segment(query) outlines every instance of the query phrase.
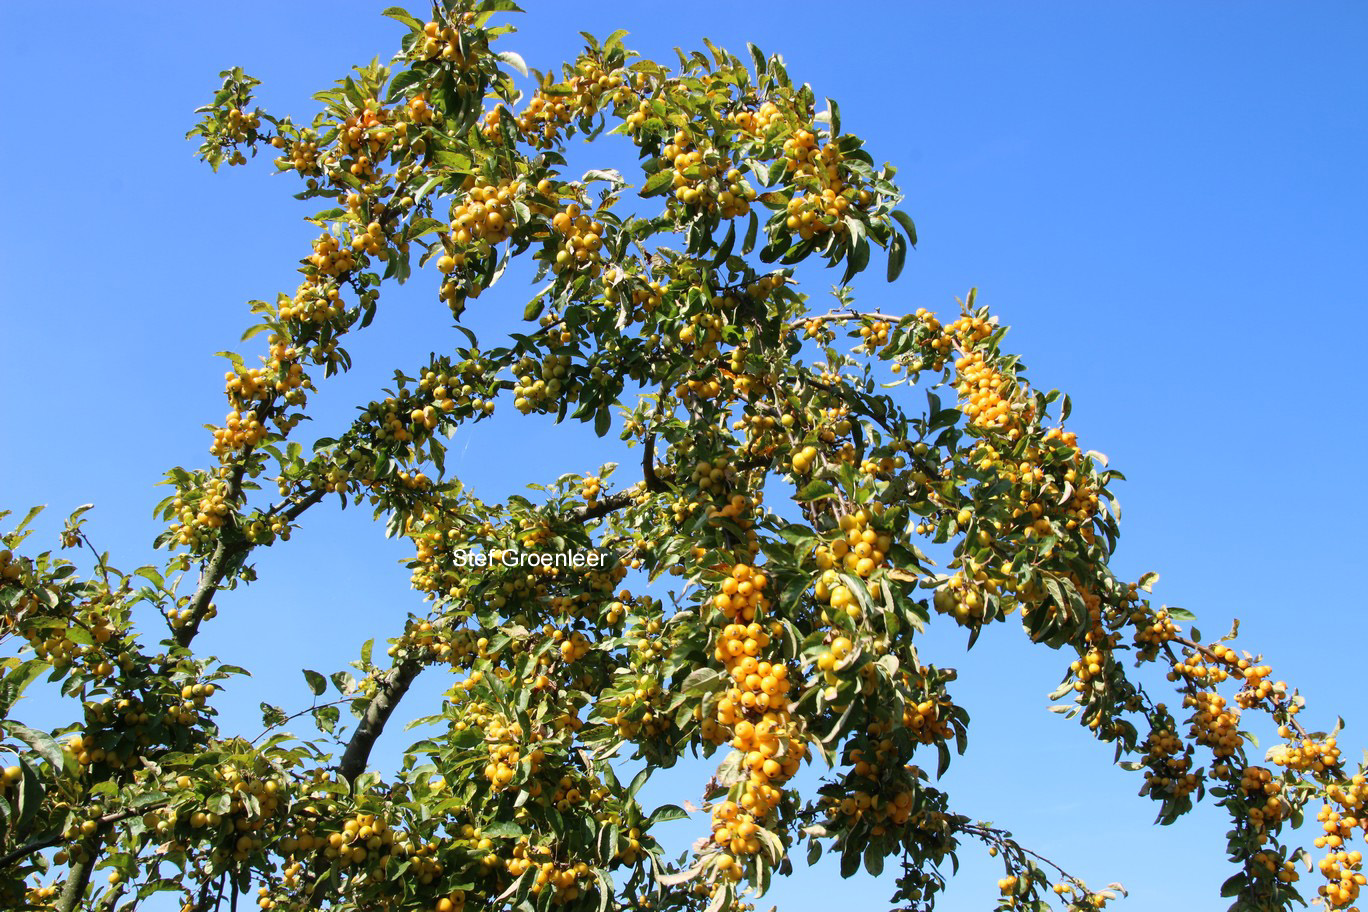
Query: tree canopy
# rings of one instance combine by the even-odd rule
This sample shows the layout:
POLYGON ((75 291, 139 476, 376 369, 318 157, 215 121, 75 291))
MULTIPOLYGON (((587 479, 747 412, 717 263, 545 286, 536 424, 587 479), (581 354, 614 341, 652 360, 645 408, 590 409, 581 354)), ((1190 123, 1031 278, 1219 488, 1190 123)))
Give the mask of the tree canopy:
POLYGON ((0 894, 11 907, 126 909, 165 891, 195 912, 250 894, 262 909, 732 909, 763 893, 773 877, 832 853, 841 875, 886 870, 896 907, 930 910, 959 854, 975 843, 1002 859, 1001 908, 1102 909, 1120 890, 1088 885, 998 827, 963 816, 935 781, 969 745, 969 714, 954 701, 956 672, 918 649, 927 625, 1015 625, 1031 645, 1060 652, 1063 676, 1052 707, 1091 730, 1168 824, 1206 797, 1228 812, 1232 909, 1281 910, 1299 901, 1297 826, 1317 811, 1318 893, 1329 908, 1351 907, 1364 880, 1353 837, 1368 785, 1341 757, 1335 730, 1302 724, 1303 699, 1255 653, 1190 628, 1191 615, 1151 603, 1152 574, 1131 582, 1111 572, 1120 516, 1109 487, 1122 476, 1067 429, 1068 396, 1033 388, 999 321, 968 292, 954 317, 861 310, 851 284, 871 271, 896 280, 917 237, 890 165, 879 166, 830 101, 790 77, 781 58, 750 47, 741 57, 708 44, 666 66, 635 55, 621 32, 596 40, 557 72, 535 72, 497 42, 511 31, 509 0, 443 0, 426 20, 388 9, 408 30, 393 61, 362 66, 317 96, 323 110, 306 124, 259 109, 251 76, 231 68, 192 133, 211 167, 268 159, 322 206, 297 287, 250 305, 249 356, 228 353, 227 418, 212 431, 206 465, 168 471, 162 565, 119 571, 72 514, 60 545, 89 551, 88 571, 60 554, 24 548, 33 512, 3 537, 0 732, 16 758, 0 785, 0 894), (411 581, 426 605, 397 628, 369 631, 351 671, 304 673, 317 701, 301 713, 265 704, 259 737, 221 731, 214 720, 223 682, 247 671, 197 654, 196 634, 249 592, 259 548, 283 548, 306 511, 369 507, 386 534, 412 542, 411 581), (587 424, 630 445, 640 462, 545 480, 538 496, 486 502, 445 469, 446 440, 460 428, 508 411, 587 424), (437 272, 439 299, 467 343, 400 369, 348 425, 311 441, 302 432, 317 385, 352 366, 348 340, 372 323, 388 286, 416 279, 437 272), (698 842, 682 858, 668 857, 654 833, 688 809, 639 803, 646 779, 691 753, 716 758, 698 842), (444 703, 402 713, 430 729, 394 770, 373 769, 370 752, 421 673, 452 676, 444 703), (76 728, 48 732, 12 716, 30 686, 47 686, 81 708, 76 728), (569 168, 574 137, 634 150, 640 170, 569 168), (516 307, 482 297, 520 254, 533 265, 535 293, 516 307), (799 271, 836 281, 828 304, 804 291, 799 271), (503 308, 497 334, 471 328, 475 308, 503 308), (152 605, 166 629, 137 630, 132 612, 152 605), (808 763, 826 771, 808 794, 793 780, 808 763), (1256 755, 1255 725, 1277 736, 1266 756, 1256 755))

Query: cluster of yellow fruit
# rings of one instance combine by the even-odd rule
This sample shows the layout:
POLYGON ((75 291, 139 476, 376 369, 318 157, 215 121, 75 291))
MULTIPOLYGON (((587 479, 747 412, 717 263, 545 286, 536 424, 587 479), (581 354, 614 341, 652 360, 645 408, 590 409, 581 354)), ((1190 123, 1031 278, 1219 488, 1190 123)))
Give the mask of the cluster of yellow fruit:
POLYGON ((1330 909, 1344 908, 1358 898, 1365 881, 1363 870, 1363 853, 1345 849, 1346 841, 1353 837, 1355 828, 1362 830, 1368 839, 1368 781, 1359 773, 1349 779, 1347 790, 1337 783, 1326 789, 1327 798, 1339 805, 1339 810, 1326 803, 1315 816, 1324 832, 1315 839, 1316 849, 1329 849, 1319 864, 1320 874, 1329 882, 1319 888, 1319 892, 1330 909))
MULTIPOLYGON (((721 333, 726 324, 726 320, 720 313, 702 312, 690 315, 689 323, 678 330, 678 338, 681 344, 695 346, 692 356, 695 361, 701 363, 713 360, 718 354, 717 346, 721 339, 721 333)), ((677 388, 677 394, 682 395, 680 388, 677 388)))
POLYGON ((563 391, 569 375, 573 356, 569 351, 557 353, 548 353, 539 364, 529 358, 522 359, 513 367, 517 378, 513 388, 515 408, 524 414, 529 413, 539 405, 557 399, 563 391))
POLYGON ((376 256, 382 260, 386 259, 388 254, 385 245, 384 229, 379 221, 370 221, 364 231, 355 233, 350 243, 351 249, 356 252, 376 256))
MULTIPOLYGON (((489 759, 483 770, 485 777, 496 791, 512 787, 518 773, 517 767, 522 761, 523 755, 520 749, 520 740, 523 736, 523 730, 519 722, 508 722, 497 718, 485 729, 489 759)), ((537 747, 527 752, 529 776, 536 776, 545 757, 545 751, 537 747)), ((538 733, 532 732, 532 741, 538 740, 538 733)))
MULTIPOLYGON (((461 200, 453 205, 450 215, 450 243, 458 249, 466 248, 473 244, 495 245, 509 238, 514 222, 514 202, 526 187, 522 181, 505 179, 495 183, 485 183, 472 186, 461 200)), ((443 257, 438 260, 438 270, 448 274, 459 264, 452 257, 443 257)))
POLYGON ((1359 897, 1362 888, 1368 881, 1362 870, 1362 853, 1357 850, 1347 851, 1343 848, 1347 839, 1352 838, 1355 827, 1368 827, 1368 822, 1352 816, 1343 816, 1327 805, 1318 813, 1317 818, 1322 824, 1324 834, 1314 840, 1315 847, 1331 849, 1318 863, 1318 870, 1328 883, 1319 887, 1318 891, 1327 909, 1344 909, 1359 897))
POLYGON ((786 663, 764 658, 776 631, 763 623, 770 604, 764 594, 768 581, 765 573, 742 562, 733 566, 711 601, 728 621, 719 632, 713 656, 727 671, 730 684, 717 704, 713 718, 704 720, 702 735, 715 743, 729 742, 741 755, 741 766, 749 775, 741 784, 739 801, 727 800, 713 808, 713 841, 733 856, 753 855, 761 849, 757 831, 783 798, 782 784, 796 774, 808 751, 804 736, 790 715, 787 695, 793 685, 786 663))
POLYGON ((1179 635, 1180 629, 1166 608, 1161 608, 1148 615, 1143 609, 1139 609, 1130 617, 1135 629, 1134 639, 1137 652, 1137 660, 1146 661, 1153 660, 1162 646, 1179 635))
POLYGON ((905 370, 915 373, 925 369, 938 372, 943 369, 955 346, 954 338, 947 333, 936 315, 925 308, 918 308, 913 315, 916 322, 912 332, 917 345, 915 353, 910 354, 903 360, 893 365, 894 372, 905 370))
POLYGON ((737 564, 719 586, 719 590, 712 599, 713 604, 729 621, 751 623, 764 615, 770 604, 764 593, 769 580, 762 571, 756 570, 746 564, 737 564))
POLYGON ((567 904, 589 893, 595 878, 590 866, 584 862, 555 862, 552 848, 545 846, 533 846, 524 840, 512 846, 511 857, 504 863, 508 873, 516 878, 535 867, 536 872, 529 890, 535 897, 550 891, 552 904, 557 906, 567 904))
POLYGON ((85 647, 68 638, 61 628, 37 628, 27 627, 21 631, 33 650, 36 657, 51 664, 56 670, 64 670, 85 652, 85 647))
MULTIPOLYGON (((631 307, 628 319, 633 322, 645 322, 662 304, 666 290, 664 285, 658 280, 641 277, 632 282, 630 294, 631 307)), ((610 284, 610 280, 620 280, 621 276, 610 276, 611 270, 604 275, 605 291, 605 299, 611 302, 617 301, 620 294, 615 284, 610 284)))
POLYGON ((303 136, 290 144, 288 157, 282 157, 276 160, 279 166, 292 168, 302 175, 316 174, 320 171, 318 162, 319 152, 319 144, 315 138, 306 139, 303 136))
POLYGON ((820 145, 816 134, 806 129, 799 129, 783 142, 782 153, 786 161, 786 169, 797 177, 805 176, 825 178, 830 181, 840 182, 839 170, 836 165, 840 158, 840 151, 832 144, 820 145))
POLYGON ((394 127, 390 126, 393 115, 381 105, 377 99, 371 98, 366 100, 361 110, 349 114, 341 124, 338 139, 339 148, 346 153, 363 153, 356 164, 367 163, 360 172, 353 164, 353 175, 362 176, 368 172, 369 158, 379 156, 394 137, 394 127))
POLYGON ((783 113, 779 107, 770 101, 764 101, 755 111, 745 110, 738 111, 731 115, 731 120, 743 131, 754 136, 766 136, 782 125, 783 121, 783 113))
POLYGON ((720 455, 711 460, 698 460, 691 472, 690 481, 704 492, 717 496, 722 494, 731 484, 735 477, 735 470, 728 455, 720 455))
POLYGON ((1144 775, 1146 782, 1144 789, 1158 795, 1172 795, 1180 798, 1194 791, 1200 782, 1200 773, 1192 771, 1192 751, 1171 729, 1155 727, 1140 747, 1145 753, 1144 764, 1148 767, 1144 775))
POLYGON ((839 526, 845 536, 816 547, 815 560, 818 568, 824 571, 837 568, 868 580, 878 569, 887 566, 886 553, 892 546, 892 534, 874 528, 874 519, 883 513, 883 503, 875 502, 868 508, 840 517, 839 526))
MULTIPOLYGON (((522 136, 536 148, 546 148, 554 144, 563 128, 575 117, 576 101, 566 95, 551 94, 540 88, 532 96, 527 106, 517 119, 516 125, 522 136)), ((499 108, 494 108, 486 117, 486 135, 489 135, 488 126, 497 126, 501 117, 499 108)))
POLYGON ((585 634, 580 631, 566 631, 556 628, 551 633, 551 640, 559 644, 557 648, 562 661, 568 664, 579 660, 589 653, 591 649, 591 643, 585 634))
POLYGON ((845 197, 837 195, 828 187, 819 193, 794 195, 788 202, 786 208, 787 214, 786 225, 790 231, 797 233, 802 240, 810 240, 818 235, 833 231, 844 230, 843 213, 850 203, 845 197))
POLYGON ((57 884, 46 884, 48 885, 29 886, 25 887, 25 895, 28 906, 38 909, 47 909, 59 894, 59 888, 57 884))
POLYGON ((875 478, 887 478, 906 466, 906 459, 901 455, 895 456, 883 456, 875 458, 867 458, 860 464, 860 470, 862 474, 875 478))
POLYGON ((1275 764, 1291 770, 1321 774, 1338 770, 1340 765, 1340 751, 1335 737, 1329 737, 1320 742, 1307 737, 1288 745, 1276 745, 1270 751, 1269 760, 1275 764))
POLYGON ((260 125, 260 114, 255 111, 248 112, 235 107, 226 112, 224 120, 224 133, 230 140, 241 141, 246 140, 249 131, 257 129, 260 125))
POLYGON ((1216 759, 1233 756, 1244 740, 1238 728, 1239 712, 1226 709, 1226 699, 1213 691, 1199 691, 1194 694, 1184 695, 1184 706, 1194 708, 1191 724, 1190 734, 1197 743, 1209 746, 1216 759))
POLYGON ((757 198, 757 194, 731 160, 714 148, 697 148, 688 133, 681 130, 662 148, 662 155, 672 172, 671 178, 672 202, 697 211, 717 209, 724 218, 740 217, 749 213, 751 203, 757 198))
POLYGON ((340 289, 335 285, 321 287, 313 283, 305 282, 300 285, 292 299, 287 303, 282 303, 279 309, 279 315, 282 321, 320 324, 340 318, 345 312, 345 305, 340 296, 340 289))
POLYGON ((225 477, 210 477, 205 480, 201 489, 196 492, 182 490, 175 497, 173 503, 174 515, 180 520, 172 524, 171 531, 180 544, 193 546, 207 541, 211 536, 211 531, 221 527, 232 510, 229 500, 230 483, 225 477))
POLYGON ((1020 433, 1019 423, 1013 411, 1009 382, 1005 376, 986 363, 983 352, 973 351, 955 360, 957 375, 957 391, 965 402, 964 412, 972 425, 987 430, 1000 430, 1020 433))
POLYGON ((20 579, 23 573, 23 563, 16 560, 12 550, 5 548, 0 550, 0 582, 12 583, 20 579))
POLYGON ((576 203, 572 202, 551 218, 551 226, 555 234, 560 237, 551 267, 554 273, 573 272, 583 272, 595 277, 601 274, 601 251, 605 229, 603 223, 594 220, 576 203))
POLYGON ((621 66, 606 70, 601 62, 583 58, 577 64, 575 73, 567 82, 571 94, 577 101, 578 110, 585 115, 591 115, 601 107, 606 94, 612 102, 624 103, 634 97, 629 84, 629 74, 621 66))
MULTIPOLYGON (((299 360, 300 352, 273 335, 270 346, 269 359, 263 367, 225 373, 226 393, 233 407, 227 415, 223 427, 214 429, 211 453, 221 458, 234 452, 254 447, 267 437, 269 431, 258 414, 258 403, 265 412, 276 396, 281 394, 289 404, 301 404, 312 385, 299 360)), ((298 415, 288 416, 278 411, 273 421, 282 433, 286 433, 300 420, 298 415)))
MULTIPOLYGON (((641 736, 655 737, 663 733, 672 725, 661 699, 666 694, 658 679, 653 673, 643 673, 638 675, 634 689, 624 691, 617 699, 615 713, 606 719, 609 723, 616 726, 620 736, 631 741, 641 736)), ((704 723, 705 731, 709 723, 706 719, 704 723)))
POLYGON ((478 651, 474 632, 466 628, 454 629, 440 625, 435 625, 430 621, 411 618, 406 623, 404 631, 387 650, 391 656, 397 656, 402 652, 426 657, 433 661, 449 664, 454 668, 466 666, 467 658, 478 651))
POLYGON ((1272 672, 1271 666, 1264 664, 1255 665, 1249 658, 1241 658, 1237 664, 1244 677, 1244 686, 1235 696, 1236 703, 1247 710, 1266 700, 1277 702, 1283 699, 1286 693, 1286 683, 1282 681, 1271 681, 1267 679, 1272 672))
POLYGON ((758 853, 762 847, 758 834, 761 828, 754 814, 745 812, 736 801, 726 800, 715 806, 712 815, 712 840, 728 854, 717 867, 723 875, 734 881, 739 881, 743 875, 743 868, 734 859, 758 853))
MULTIPOLYGON (((372 814, 359 814, 343 821, 341 828, 322 837, 324 858, 335 860, 344 865, 357 865, 392 854, 398 835, 385 821, 372 814)), ((298 849, 305 850, 306 839, 311 847, 316 848, 320 837, 299 836, 298 849)))
POLYGON ((427 93, 423 92, 411 97, 408 103, 408 117, 414 124, 425 125, 432 123, 433 119, 433 110, 427 98, 427 93))
POLYGON ((432 912, 463 912, 467 896, 465 889, 457 889, 451 891, 446 895, 438 899, 432 907, 432 912))
POLYGON ((865 350, 872 353, 881 347, 887 344, 891 325, 888 321, 880 319, 872 321, 868 324, 860 327, 859 334, 862 340, 861 345, 865 350))
MULTIPOLYGON (((466 67, 468 62, 460 47, 460 39, 457 27, 442 24, 435 21, 429 21, 424 25, 422 41, 415 45, 414 50, 423 60, 440 60, 453 63, 460 67, 466 67)), ((469 21, 470 14, 461 14, 458 23, 463 24, 469 21)))
POLYGON ((1243 770, 1239 786, 1245 794, 1249 806, 1247 814, 1254 829, 1261 830, 1277 824, 1291 812, 1291 806, 1282 796, 1283 786, 1282 781, 1274 779, 1272 773, 1266 768, 1255 766, 1248 766, 1243 770))
POLYGON ((810 445, 805 445, 791 456, 790 465, 794 472, 801 475, 806 474, 810 471, 819 454, 817 447, 810 445))
MULTIPOLYGON (((853 775, 862 779, 876 780, 884 779, 883 788, 871 793, 859 785, 850 793, 843 795, 823 795, 822 800, 830 819, 848 829, 863 821, 869 822, 869 836, 878 837, 886 834, 890 826, 901 828, 911 821, 915 812, 915 794, 916 782, 921 776, 920 769, 911 765, 895 768, 890 776, 885 772, 882 762, 886 754, 891 753, 891 741, 885 737, 879 742, 872 763, 862 748, 853 748, 849 755, 853 775)), ((874 723, 872 736, 877 737, 882 730, 879 723, 874 723)))
MULTIPOLYGON (((825 408, 821 410, 821 422, 818 427, 818 437, 825 443, 834 444, 838 439, 850 434, 854 425, 849 417, 850 411, 846 405, 825 408)), ((854 455, 854 447, 847 440, 837 456, 845 461, 850 461, 854 455)), ((838 382, 836 377, 824 377, 823 382, 838 382)))
POLYGON ((602 490, 602 480, 599 476, 593 475, 583 477, 581 482, 580 491, 581 496, 586 502, 591 504, 597 501, 598 497, 602 490))
POLYGON ((313 243, 313 253, 305 259, 316 271, 317 275, 326 276, 338 276, 352 271, 357 264, 352 251, 342 246, 337 238, 330 234, 325 234, 313 243))
MULTIPOLYGON (((953 705, 947 696, 942 695, 931 695, 914 704, 910 702, 904 705, 901 723, 921 744, 930 744, 946 740, 954 734, 950 721, 953 705)), ((885 736, 891 731, 892 721, 881 722, 885 736)), ((904 686, 910 685, 911 676, 905 675, 904 686)), ((930 670, 923 666, 919 671, 923 676, 930 670)))
POLYGON ((1287 884, 1297 881, 1300 875, 1292 861, 1283 859, 1279 856, 1269 852, 1261 851, 1251 856, 1251 862, 1258 867, 1256 874, 1261 873, 1265 876, 1273 875, 1280 882, 1287 884))

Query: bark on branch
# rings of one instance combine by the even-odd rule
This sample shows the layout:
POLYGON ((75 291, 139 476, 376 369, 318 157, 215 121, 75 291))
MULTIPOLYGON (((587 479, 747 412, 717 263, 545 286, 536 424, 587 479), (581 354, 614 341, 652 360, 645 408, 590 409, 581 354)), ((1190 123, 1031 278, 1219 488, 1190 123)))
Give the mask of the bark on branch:
POLYGON ((337 768, 339 774, 351 784, 365 770, 373 745, 383 731, 389 719, 423 666, 418 660, 410 659, 400 663, 381 675, 376 682, 376 691, 351 737, 337 768))

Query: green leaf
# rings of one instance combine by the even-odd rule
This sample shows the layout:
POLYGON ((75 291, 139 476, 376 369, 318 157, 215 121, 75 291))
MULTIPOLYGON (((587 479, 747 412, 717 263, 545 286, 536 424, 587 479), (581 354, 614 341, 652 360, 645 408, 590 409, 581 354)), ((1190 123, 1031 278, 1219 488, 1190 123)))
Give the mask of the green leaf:
POLYGON ((626 799, 632 799, 645 784, 651 774, 651 768, 648 766, 640 771, 633 779, 629 785, 626 794, 626 799))
POLYGON ((28 728, 20 723, 8 719, 3 724, 8 734, 21 740, 30 745, 36 752, 50 763, 57 772, 64 770, 64 756, 63 752, 54 739, 47 733, 28 728))
POLYGON ((899 277, 904 265, 907 245, 901 234, 894 234, 889 246, 889 251, 887 271, 887 280, 892 283, 899 277))
POLYGON ((802 488, 796 495, 797 500, 807 502, 831 496, 835 493, 834 487, 825 481, 814 480, 802 488))
POLYGON ((671 804, 665 804, 653 811, 646 822, 648 827, 663 823, 689 818, 689 813, 679 806, 671 804))
POLYGON ((601 437, 605 436, 611 427, 612 421, 612 415, 607 405, 599 408, 595 416, 594 429, 597 436, 601 437))
POLYGON ((315 696, 320 696, 325 692, 327 685, 326 678, 318 672, 312 670, 304 669, 303 673, 310 689, 315 696))
POLYGON ((603 53, 606 55, 612 51, 623 46, 623 40, 630 32, 625 29, 618 29, 611 34, 604 42, 602 46, 603 53))
POLYGON ((901 210, 893 210, 891 215, 903 229, 907 236, 909 242, 914 248, 917 242, 917 234, 914 222, 909 215, 901 210))
POLYGON ((646 181, 639 194, 643 199, 659 195, 665 192, 672 183, 674 171, 669 168, 665 168, 652 176, 646 181))
POLYGON ((0 718, 5 717, 30 683, 52 668, 48 663, 36 659, 24 662, 0 680, 0 718))
POLYGON ((736 236, 735 221, 733 220, 728 223, 728 230, 723 241, 719 246, 716 254, 712 262, 712 267, 715 269, 724 264, 731 253, 735 244, 736 236))
POLYGON ((390 7, 383 11, 381 15, 395 20, 404 24, 415 30, 420 31, 424 28, 424 23, 414 17, 405 9, 401 7, 390 7))

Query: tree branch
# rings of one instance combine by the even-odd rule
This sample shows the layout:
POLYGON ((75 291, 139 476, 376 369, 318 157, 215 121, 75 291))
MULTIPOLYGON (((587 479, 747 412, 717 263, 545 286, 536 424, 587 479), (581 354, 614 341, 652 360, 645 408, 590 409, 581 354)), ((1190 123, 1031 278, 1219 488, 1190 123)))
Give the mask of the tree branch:
POLYGON ((376 691, 351 737, 337 768, 338 774, 351 783, 364 771, 374 744, 384 729, 385 725, 423 666, 417 659, 409 659, 401 662, 376 679, 376 691))
POLYGON ((54 907, 54 912, 74 912, 81 902, 88 886, 106 834, 112 824, 104 821, 93 834, 78 843, 81 853, 80 859, 73 862, 68 869, 68 876, 61 894, 54 907))

